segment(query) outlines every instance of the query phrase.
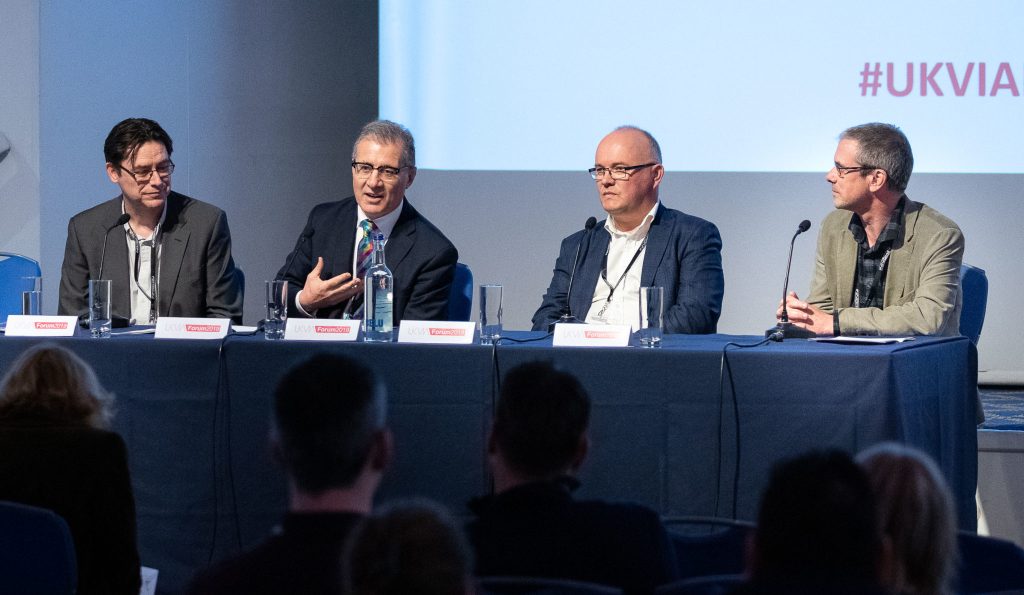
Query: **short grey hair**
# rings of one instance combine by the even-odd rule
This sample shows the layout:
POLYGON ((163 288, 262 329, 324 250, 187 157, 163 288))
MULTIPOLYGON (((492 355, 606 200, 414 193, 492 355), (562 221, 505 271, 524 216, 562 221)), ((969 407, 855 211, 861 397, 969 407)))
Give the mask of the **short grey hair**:
POLYGON ((907 138, 899 128, 891 124, 879 123, 868 123, 849 128, 840 135, 840 140, 851 140, 858 143, 858 161, 863 165, 883 169, 887 174, 887 184, 891 190, 902 192, 906 189, 913 169, 913 156, 910 144, 907 138))
POLYGON ((635 131, 643 135, 647 140, 649 145, 649 149, 654 158, 657 163, 662 163, 662 155, 659 143, 650 132, 633 125, 623 125, 616 128, 613 132, 628 130, 635 131))
POLYGON ((368 139, 383 145, 401 144, 402 148, 400 167, 410 166, 415 168, 415 148, 413 136, 409 130, 400 124, 387 120, 375 120, 363 126, 353 145, 352 160, 356 159, 356 146, 362 141, 368 139))

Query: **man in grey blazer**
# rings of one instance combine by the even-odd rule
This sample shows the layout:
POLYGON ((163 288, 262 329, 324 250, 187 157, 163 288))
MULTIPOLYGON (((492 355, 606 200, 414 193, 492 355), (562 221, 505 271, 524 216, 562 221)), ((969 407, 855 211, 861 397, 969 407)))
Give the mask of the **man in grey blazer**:
POLYGON ((174 169, 172 138, 153 120, 133 117, 118 123, 111 131, 104 144, 107 176, 120 190, 120 195, 76 215, 70 220, 59 290, 59 314, 82 316, 88 312, 88 280, 109 278, 112 282, 111 310, 113 316, 133 320, 140 324, 154 323, 159 316, 230 318, 241 324, 243 299, 240 276, 233 263, 230 234, 224 212, 214 206, 171 191, 171 175, 174 169))
POLYGON ((533 330, 545 330, 565 314, 589 323, 630 324, 635 330, 639 325, 639 287, 659 286, 664 288, 664 332, 669 333, 715 333, 725 290, 720 250, 722 242, 717 228, 710 222, 664 206, 660 203, 658 191, 665 172, 658 143, 650 133, 635 127, 623 126, 611 132, 599 144, 591 174, 596 182, 602 207, 610 215, 592 231, 581 230, 563 240, 550 285, 533 319, 533 330), (573 267, 578 246, 579 259, 573 278, 573 267))
POLYGON ((910 143, 898 128, 888 124, 872 123, 849 128, 841 134, 833 165, 825 179, 831 184, 834 204, 838 210, 827 216, 820 229, 810 296, 804 302, 792 291, 787 298, 788 320, 819 335, 958 335, 962 297, 958 278, 964 250, 964 236, 955 223, 928 206, 910 200, 904 193, 914 165, 910 143))

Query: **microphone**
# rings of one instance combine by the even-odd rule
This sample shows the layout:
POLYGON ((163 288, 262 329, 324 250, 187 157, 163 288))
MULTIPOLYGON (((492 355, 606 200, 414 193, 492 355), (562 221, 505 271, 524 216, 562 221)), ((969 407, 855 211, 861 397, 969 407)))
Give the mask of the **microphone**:
POLYGON ((791 240, 783 291, 782 304, 782 312, 781 319, 777 322, 776 326, 769 329, 765 332, 765 337, 773 341, 782 341, 786 338, 810 338, 816 336, 813 332, 798 326, 796 326, 789 322, 786 302, 793 251, 797 236, 806 231, 810 228, 811 224, 809 220, 802 220, 799 225, 791 240))
POLYGON ((282 280, 293 264, 298 254, 300 247, 314 235, 314 228, 306 228, 300 236, 295 248, 286 263, 285 267, 281 269, 275 279, 276 280, 282 280))
POLYGON ((554 324, 559 323, 578 323, 579 321, 576 317, 571 314, 570 298, 574 277, 577 267, 582 245, 584 241, 595 227, 597 223, 596 217, 591 216, 586 220, 583 233, 577 246, 566 295, 565 305, 562 309, 562 315, 558 320, 550 325, 550 329, 553 333, 554 324))
POLYGON ((126 213, 122 213, 114 224, 107 228, 104 235, 104 239, 101 252, 101 260, 97 279, 102 280, 103 278, 103 270, 105 262, 105 253, 110 232, 116 228, 122 226, 130 220, 130 215, 126 213))

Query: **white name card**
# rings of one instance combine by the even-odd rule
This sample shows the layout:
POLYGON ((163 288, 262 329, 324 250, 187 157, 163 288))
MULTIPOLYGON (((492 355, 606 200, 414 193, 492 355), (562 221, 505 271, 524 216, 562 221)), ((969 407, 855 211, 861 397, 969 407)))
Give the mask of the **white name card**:
POLYGON ((472 344, 474 340, 474 333, 476 329, 476 323, 456 321, 448 322, 403 320, 399 328, 398 343, 454 344, 472 344))
POLYGON ((358 338, 361 320, 333 319, 322 319, 288 318, 286 324, 284 340, 317 341, 354 341, 358 338))
POLYGON ((78 318, 74 316, 12 315, 8 315, 5 333, 8 336, 66 337, 74 336, 78 318))
POLYGON ((166 317, 160 317, 157 321, 155 335, 155 339, 221 339, 226 336, 230 326, 230 319, 208 318, 166 317))
POLYGON ((631 330, 630 325, 609 325, 560 323, 555 325, 553 340, 553 346, 600 347, 623 347, 628 346, 631 330))

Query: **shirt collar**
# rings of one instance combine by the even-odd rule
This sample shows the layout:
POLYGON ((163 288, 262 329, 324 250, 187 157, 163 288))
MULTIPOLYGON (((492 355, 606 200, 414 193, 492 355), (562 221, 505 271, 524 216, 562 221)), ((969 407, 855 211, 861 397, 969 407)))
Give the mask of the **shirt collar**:
MULTIPOLYGON (((373 220, 379 231, 384 235, 385 239, 389 238, 401 214, 404 207, 404 196, 398 207, 393 211, 385 215, 373 220)), ((361 209, 362 208, 357 206, 357 224, 369 218, 361 209)))
MULTIPOLYGON (((903 227, 903 217, 905 209, 905 195, 900 199, 892 212, 888 221, 879 235, 875 243, 876 247, 894 243, 899 237, 903 227)), ((859 215, 854 214, 848 226, 848 228, 858 243, 864 244, 866 249, 867 238, 863 223, 859 215)))
MULTIPOLYGON (((157 224, 154 228, 153 235, 149 238, 139 238, 142 240, 154 239, 159 234, 166 217, 168 199, 164 199, 163 210, 157 224)), ((130 227, 130 222, 126 222, 123 227, 125 231, 134 234, 134 230, 130 227)), ((121 212, 123 214, 127 213, 124 206, 124 196, 122 195, 121 212)))
POLYGON ((638 240, 646 236, 660 205, 660 201, 656 201, 654 205, 644 218, 640 225, 633 229, 627 232, 620 231, 615 225, 613 216, 609 215, 605 222, 605 228, 612 236, 634 240, 638 240))

